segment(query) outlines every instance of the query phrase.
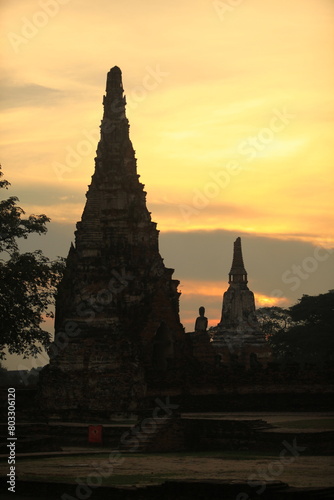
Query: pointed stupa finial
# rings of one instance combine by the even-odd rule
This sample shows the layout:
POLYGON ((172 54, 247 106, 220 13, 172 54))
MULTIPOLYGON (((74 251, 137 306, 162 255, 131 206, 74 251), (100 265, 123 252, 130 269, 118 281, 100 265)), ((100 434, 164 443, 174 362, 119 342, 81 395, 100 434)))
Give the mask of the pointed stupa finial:
POLYGON ((124 91, 123 87, 122 78, 122 72, 118 66, 113 66, 115 67, 111 68, 107 75, 106 90, 106 95, 104 98, 104 116, 110 119, 114 119, 125 118, 125 111, 126 101, 125 96, 123 96, 124 91))
POLYGON ((247 273, 244 266, 242 252, 241 242, 241 238, 239 236, 234 243, 234 247, 233 258, 231 269, 229 273, 229 283, 234 282, 239 282, 247 283, 247 273))
POLYGON ((113 66, 115 67, 111 68, 107 75, 107 81, 106 90, 107 94, 110 92, 120 91, 122 95, 124 90, 123 88, 122 79, 122 74, 121 69, 117 66, 113 66))
POLYGON ((96 161, 99 171, 102 165, 110 167, 110 163, 107 159, 110 152, 123 158, 124 154, 120 149, 121 145, 127 148, 130 143, 132 152, 133 150, 129 136, 129 123, 126 117, 126 97, 123 95, 124 91, 122 81, 122 72, 118 66, 114 66, 107 74, 106 89, 106 94, 103 99, 104 112, 101 127, 101 138, 98 145, 96 161))

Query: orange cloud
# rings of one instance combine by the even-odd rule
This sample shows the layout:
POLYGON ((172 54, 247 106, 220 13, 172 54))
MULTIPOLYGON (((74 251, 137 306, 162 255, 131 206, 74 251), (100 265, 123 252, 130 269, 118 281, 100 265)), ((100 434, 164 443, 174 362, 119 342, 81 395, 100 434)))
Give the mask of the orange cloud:
POLYGON ((180 289, 183 295, 191 296, 202 295, 200 296, 221 298, 223 293, 228 287, 228 283, 222 281, 221 285, 218 285, 217 282, 207 281, 183 280, 181 285, 180 289))
POLYGON ((274 297, 255 292, 254 294, 255 298, 256 307, 258 308, 265 307, 271 307, 276 306, 281 307, 285 307, 289 305, 289 299, 285 297, 274 297))
MULTIPOLYGON (((209 281, 183 280, 182 281, 180 288, 182 295, 188 298, 201 297, 212 299, 222 300, 224 292, 228 289, 229 285, 227 281, 222 281, 221 284, 217 284, 217 282, 209 281)), ((275 297, 258 292, 254 292, 255 299, 257 307, 267 307, 276 306, 283 307, 290 301, 285 297, 275 297)))

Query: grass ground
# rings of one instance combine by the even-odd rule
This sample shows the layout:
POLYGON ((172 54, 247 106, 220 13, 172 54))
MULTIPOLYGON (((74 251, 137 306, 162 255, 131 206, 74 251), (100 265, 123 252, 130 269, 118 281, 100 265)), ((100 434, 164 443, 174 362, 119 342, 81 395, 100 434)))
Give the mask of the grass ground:
MULTIPOLYGON (((50 458, 18 460, 16 466, 17 478, 22 479, 27 479, 39 481, 57 481, 74 482, 80 477, 84 482, 88 478, 95 478, 102 477, 104 485, 118 485, 155 484, 163 482, 167 479, 220 479, 229 481, 236 480, 247 481, 251 479, 262 480, 278 480, 286 482, 292 486, 334 486, 334 462, 332 457, 295 456, 286 454, 287 459, 283 462, 281 457, 266 453, 216 451, 211 452, 148 454, 125 455, 115 462, 111 464, 108 454, 50 458)), ((0 466, 0 475, 4 476, 7 472, 8 465, 3 462, 0 466)))

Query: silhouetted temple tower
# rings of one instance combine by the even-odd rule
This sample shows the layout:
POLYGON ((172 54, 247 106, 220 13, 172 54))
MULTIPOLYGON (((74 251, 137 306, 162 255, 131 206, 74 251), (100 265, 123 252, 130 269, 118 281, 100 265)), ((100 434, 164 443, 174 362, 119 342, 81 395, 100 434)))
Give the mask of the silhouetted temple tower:
POLYGON ((146 206, 146 194, 138 176, 135 154, 129 135, 129 123, 125 114, 126 101, 123 91, 121 70, 115 66, 108 72, 106 90, 103 101, 104 111, 93 176, 87 194, 86 204, 75 234, 75 244, 70 248, 64 277, 59 287, 56 305, 55 341, 50 350, 50 364, 43 370, 41 386, 44 408, 50 413, 68 412, 76 415, 133 410, 139 407, 144 396, 152 393, 157 374, 163 372, 164 382, 167 392, 170 383, 182 387, 184 361, 183 356, 184 330, 180 322, 178 281, 171 278, 174 270, 165 267, 158 248, 158 231, 146 206))
POLYGON ((241 243, 241 239, 239 236, 234 243, 234 247, 233 258, 231 269, 229 273, 229 283, 243 283, 247 284, 248 280, 247 279, 247 273, 244 266, 242 252, 241 243))
POLYGON ((241 239, 239 236, 234 243, 234 247, 232 265, 229 274, 229 287, 223 296, 222 314, 220 322, 215 329, 212 344, 213 348, 219 357, 222 364, 227 366, 230 365, 234 366, 241 365, 248 369, 251 368, 257 369, 261 366, 265 366, 271 359, 271 349, 265 338, 264 333, 260 330, 255 313, 255 301, 253 292, 249 290, 247 275, 243 260, 241 244, 241 239))
POLYGON ((222 315, 220 325, 225 328, 243 328, 248 327, 256 322, 255 311, 255 305, 254 294, 249 289, 247 285, 248 282, 247 275, 243 260, 241 244, 241 239, 239 236, 234 243, 234 248, 232 265, 229 274, 229 288, 224 294, 223 298, 222 315))

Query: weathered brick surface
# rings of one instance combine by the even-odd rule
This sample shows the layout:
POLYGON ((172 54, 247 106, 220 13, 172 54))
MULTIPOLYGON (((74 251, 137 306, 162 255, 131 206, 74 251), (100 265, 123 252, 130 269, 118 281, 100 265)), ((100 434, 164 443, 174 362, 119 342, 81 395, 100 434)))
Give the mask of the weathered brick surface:
POLYGON ((182 385, 184 366, 185 333, 179 318, 179 302, 178 281, 172 279, 173 270, 165 267, 158 248, 158 231, 146 207, 146 195, 137 173, 135 153, 129 137, 129 124, 125 114, 125 103, 120 69, 114 66, 108 74, 100 141, 98 145, 94 174, 86 196, 87 201, 75 234, 75 242, 68 255, 64 279, 60 285, 56 304, 55 341, 50 350, 50 363, 41 376, 40 394, 45 408, 49 413, 66 410, 81 411, 131 411, 139 406, 156 373, 165 373, 167 383, 170 377, 182 385))

